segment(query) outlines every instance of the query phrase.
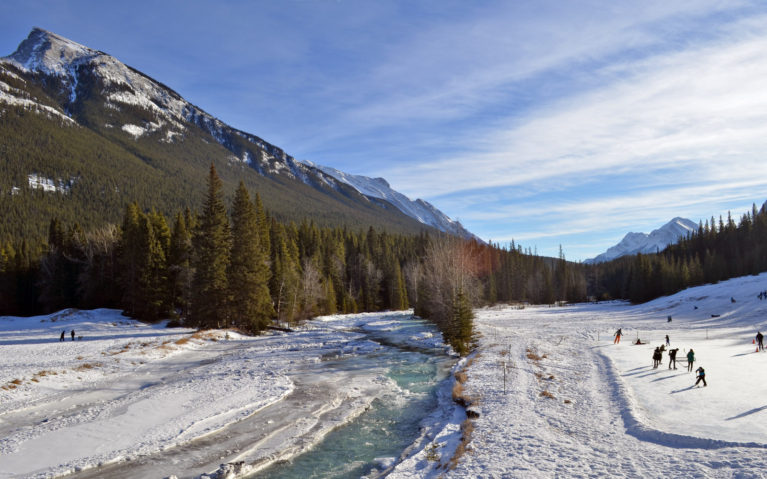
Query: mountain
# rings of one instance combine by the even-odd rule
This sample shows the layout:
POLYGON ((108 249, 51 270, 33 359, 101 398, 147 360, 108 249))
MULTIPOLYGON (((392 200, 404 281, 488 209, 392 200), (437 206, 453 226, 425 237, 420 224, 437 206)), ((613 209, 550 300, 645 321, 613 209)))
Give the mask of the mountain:
POLYGON ((459 221, 454 221, 431 204, 421 199, 412 200, 403 194, 392 189, 387 181, 383 178, 372 178, 364 176, 348 174, 334 168, 319 165, 306 161, 305 163, 320 170, 338 180, 353 187, 362 194, 369 197, 385 200, 395 206, 402 212, 424 224, 431 226, 440 231, 468 239, 483 241, 464 228, 459 221))
POLYGON ((584 263, 591 264, 610 261, 619 257, 629 255, 634 255, 639 253, 646 254, 655 253, 661 251, 671 244, 675 243, 681 238, 697 230, 699 225, 688 219, 676 217, 661 227, 653 231, 649 234, 630 232, 616 245, 609 248, 606 252, 599 255, 594 258, 585 260, 584 263))
POLYGON ((456 234, 464 230, 426 202, 395 201, 402 195, 390 189, 385 195, 371 195, 339 177, 311 164, 298 161, 281 149, 256 136, 230 126, 184 99, 169 87, 101 52, 36 27, 12 54, 0 60, 0 194, 0 215, 10 220, 0 226, 0 241, 12 237, 42 236, 51 217, 80 222, 85 227, 118 220, 126 203, 138 200, 142 206, 154 206, 167 213, 200 205, 209 164, 214 163, 229 195, 240 181, 260 193, 266 208, 279 220, 300 221, 308 217, 320 225, 365 228, 370 225, 399 233, 413 233, 432 228, 456 234), (413 214, 421 209, 432 214, 413 214))

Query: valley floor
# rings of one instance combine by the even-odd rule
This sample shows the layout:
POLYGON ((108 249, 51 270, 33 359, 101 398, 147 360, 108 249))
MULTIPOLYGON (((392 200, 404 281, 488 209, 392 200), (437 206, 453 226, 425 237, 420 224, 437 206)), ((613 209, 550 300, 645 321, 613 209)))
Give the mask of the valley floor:
MULTIPOLYGON (((467 374, 462 391, 477 413, 467 450, 449 464, 460 441, 466 416, 447 399, 442 408, 423 422, 423 436, 403 458, 383 460, 382 464, 396 464, 387 478, 469 478, 640 477, 767 478, 767 353, 757 353, 752 341, 757 331, 767 332, 767 301, 756 296, 767 288, 767 274, 691 289, 638 306, 617 302, 559 307, 489 308, 477 311, 478 350, 456 366, 467 374), (652 369, 652 352, 669 334, 672 348, 679 348, 677 369, 669 369, 667 352, 659 369, 652 369), (696 365, 706 368, 708 386, 694 388, 695 374, 687 371, 686 351, 695 349, 696 365), (620 344, 613 344, 613 333, 621 327, 625 335, 620 344)), ((395 386, 379 372, 316 371, 325 358, 355 355, 381 346, 359 336, 359 328, 385 328, 394 313, 318 318, 309 329, 250 338, 220 331, 204 333, 155 327, 125 319, 113 310, 62 312, 38 318, 0 318, 0 477, 45 477, 75 473, 84 477, 166 477, 173 473, 185 478, 216 469, 217 464, 245 459, 251 464, 300 453, 331 429, 361 413, 378 396, 395 386), (263 428, 264 441, 246 446, 236 439, 236 429, 263 428), (84 338, 71 342, 69 332, 73 327, 84 338), (210 451, 199 438, 217 444, 210 451), (67 341, 57 340, 64 329, 67 341)), ((425 334, 410 339, 432 348, 442 347, 437 339, 425 334)), ((450 383, 439 391, 449 399, 450 383)))
MULTIPOLYGON (((481 334, 480 347, 465 369, 469 377, 463 387, 480 416, 474 420, 469 449, 451 471, 435 467, 434 454, 429 462, 424 451, 399 468, 391 477, 520 478, 642 477, 767 478, 767 353, 757 353, 752 341, 758 330, 767 331, 767 301, 756 296, 767 288, 767 274, 698 287, 638 306, 619 303, 514 309, 486 309, 478 312, 477 327, 481 334), (664 343, 668 333, 672 348, 679 348, 677 370, 669 369, 667 352, 659 369, 652 369, 652 350, 664 343), (687 372, 686 351, 695 350, 696 363, 706 369, 708 386, 695 388, 695 372, 687 372), (619 327, 626 334, 620 344, 613 344, 613 334, 619 327), (637 338, 647 344, 633 345, 637 338), (504 363, 507 371, 504 392, 504 363)), ((436 439, 437 447, 449 445, 436 439)))

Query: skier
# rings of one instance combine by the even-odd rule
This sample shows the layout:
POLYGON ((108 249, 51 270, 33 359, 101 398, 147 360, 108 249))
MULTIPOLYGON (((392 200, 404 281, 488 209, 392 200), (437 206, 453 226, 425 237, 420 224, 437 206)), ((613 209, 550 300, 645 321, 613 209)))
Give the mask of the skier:
POLYGON ((60 336, 60 341, 65 341, 65 330, 63 331, 62 332, 60 336))
POLYGON ((662 352, 660 348, 661 347, 656 347, 654 352, 653 355, 653 367, 654 369, 658 368, 658 367, 662 361, 662 352))
POLYGON ((73 329, 71 332, 71 338, 73 342, 75 339, 75 332, 73 329))
POLYGON ((615 336, 614 344, 618 344, 622 335, 623 334, 621 329, 620 328, 616 331, 615 336))
POLYGON ((758 331, 756 336, 757 348, 758 351, 762 351, 764 350, 763 339, 764 337, 760 331, 758 331))
POLYGON ((694 352, 692 348, 687 354, 688 368, 688 372, 692 372, 695 359, 694 352))
POLYGON ((677 353, 679 348, 669 349, 669 359, 670 357, 669 365, 669 369, 671 369, 673 363, 673 369, 677 369, 676 366, 676 355, 677 353))
POLYGON ((695 384, 696 387, 700 381, 702 381, 705 388, 707 385, 705 377, 705 372, 704 368, 700 367, 696 369, 697 377, 695 384))
POLYGON ((665 335, 666 345, 666 346, 670 346, 670 340, 669 335, 665 335))

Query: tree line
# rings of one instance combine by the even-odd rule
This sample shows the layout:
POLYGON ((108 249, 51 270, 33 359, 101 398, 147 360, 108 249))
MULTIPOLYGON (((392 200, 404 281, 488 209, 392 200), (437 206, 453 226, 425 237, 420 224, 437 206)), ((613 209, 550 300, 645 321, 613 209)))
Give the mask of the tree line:
POLYGON ((166 318, 197 328, 234 327, 256 334, 275 322, 290 325, 317 315, 414 309, 416 314, 434 322, 458 352, 468 353, 473 335, 472 308, 486 305, 521 302, 544 304, 585 301, 588 297, 626 299, 639 303, 689 286, 767 270, 767 212, 755 210, 742 216, 738 225, 731 219, 701 223, 697 232, 658 254, 627 257, 592 266, 567 261, 561 249, 558 258, 542 257, 515 244, 482 243, 424 231, 418 234, 394 234, 372 228, 354 231, 344 227, 319 227, 311 221, 281 223, 265 209, 258 193, 252 198, 244 184, 240 184, 228 209, 215 167, 211 165, 201 211, 180 210, 169 219, 156 209, 143 209, 135 202, 125 206, 120 225, 108 224, 85 231, 76 221, 67 225, 55 217, 49 223, 47 244, 31 245, 25 240, 0 244, 0 314, 32 315, 72 307, 84 308, 107 307, 124 309, 126 315, 148 321, 166 318))
POLYGON ((767 212, 764 207, 760 210, 753 204, 751 211, 743 214, 737 224, 729 212, 726 220, 721 217, 700 222, 697 230, 657 254, 638 255, 619 258, 607 263, 587 266, 586 271, 590 289, 598 299, 620 298, 640 303, 662 296, 669 295, 689 287, 767 271, 767 212))
POLYGON ((206 195, 199 213, 184 209, 169 219, 155 209, 144 210, 135 202, 125 206, 120 225, 108 224, 85 232, 76 222, 67 225, 55 218, 50 221, 47 243, 32 250, 25 241, 14 247, 9 241, 0 248, 0 314, 34 314, 69 307, 110 307, 123 309, 127 315, 144 320, 175 318, 186 325, 203 328, 234 326, 256 334, 275 321, 289 324, 321 314, 367 312, 415 308, 418 314, 435 322, 458 351, 466 352, 472 335, 471 308, 500 301, 546 301, 556 299, 580 300, 586 297, 585 283, 577 278, 577 265, 524 253, 521 247, 485 244, 432 233, 393 234, 373 229, 353 231, 343 227, 319 227, 309 221, 283 224, 266 211, 258 194, 253 198, 242 183, 236 191, 230 209, 226 206, 217 170, 211 164, 206 195))

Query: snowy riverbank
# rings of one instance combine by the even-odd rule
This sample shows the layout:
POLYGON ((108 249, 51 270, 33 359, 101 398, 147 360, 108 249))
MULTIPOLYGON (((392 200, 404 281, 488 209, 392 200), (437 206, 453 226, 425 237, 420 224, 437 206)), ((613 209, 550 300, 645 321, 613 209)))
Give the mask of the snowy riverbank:
MULTIPOLYGON (((407 315, 402 313, 324 317, 310 323, 304 329, 291 333, 276 332, 254 338, 223 331, 196 333, 187 329, 170 329, 129 320, 112 310, 66 311, 43 317, 27 318, 0 317, 0 346, 3 352, 0 385, 0 477, 47 477, 78 472, 85 476, 137 477, 177 475, 187 477, 215 470, 221 462, 245 461, 262 467, 305 451, 330 431, 366 410, 376 397, 393 386, 381 371, 321 370, 323 359, 352 357, 374 351, 382 346, 363 337, 361 327, 383 332, 407 315), (259 439, 251 444, 231 437, 232 427, 259 439), (72 328, 81 339, 70 340, 72 328), (212 438, 206 448, 199 438, 212 438), (59 341, 60 331, 66 331, 65 341, 59 341)), ((438 350, 445 347, 437 337, 422 333, 401 338, 402 343, 438 350)))
MULTIPOLYGON (((638 306, 619 302, 561 307, 493 308, 478 311, 477 326, 482 336, 478 352, 468 371, 465 393, 473 397, 480 417, 475 419, 470 449, 451 472, 433 468, 434 453, 430 462, 422 452, 420 462, 398 471, 394 477, 437 477, 538 478, 569 477, 767 477, 767 353, 756 353, 752 340, 758 330, 767 331, 767 303, 756 296, 767 288, 767 273, 694 288, 638 306), (672 347, 680 347, 679 360, 690 347, 696 352, 697 364, 707 369, 708 387, 694 388, 695 374, 686 372, 686 361, 678 361, 678 370, 669 370, 667 353, 660 368, 652 369, 652 352, 669 334, 672 347), (627 336, 616 346, 612 334, 620 327, 627 336), (507 368, 506 392, 503 383, 503 363, 507 368), (646 345, 632 345, 638 336, 646 345)), ((436 440, 439 451, 450 442, 436 440)))

